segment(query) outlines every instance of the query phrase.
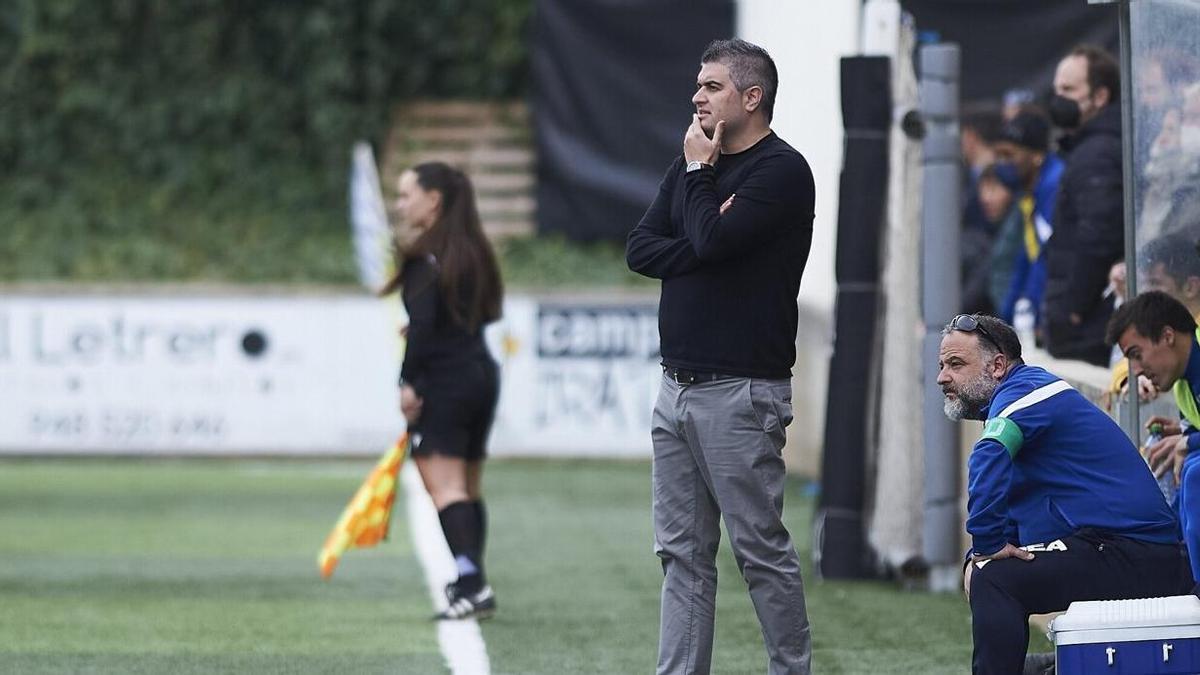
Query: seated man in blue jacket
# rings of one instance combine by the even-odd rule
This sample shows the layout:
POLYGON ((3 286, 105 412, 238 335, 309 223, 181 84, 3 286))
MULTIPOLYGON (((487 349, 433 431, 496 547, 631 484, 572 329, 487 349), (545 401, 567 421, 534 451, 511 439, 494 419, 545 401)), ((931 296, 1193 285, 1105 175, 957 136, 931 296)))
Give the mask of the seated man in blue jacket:
POLYGON ((964 573, 964 584, 973 614, 973 673, 1022 673, 1028 641, 1028 616, 1066 609, 1072 601, 1138 598, 1186 594, 1192 587, 1191 574, 1174 513, 1165 502, 1148 467, 1119 426, 1063 380, 1040 368, 1023 364, 1021 346, 1012 328, 997 318, 984 315, 958 315, 943 330, 937 381, 945 397, 944 409, 949 418, 986 420, 985 430, 970 454, 967 529, 973 540, 964 573))

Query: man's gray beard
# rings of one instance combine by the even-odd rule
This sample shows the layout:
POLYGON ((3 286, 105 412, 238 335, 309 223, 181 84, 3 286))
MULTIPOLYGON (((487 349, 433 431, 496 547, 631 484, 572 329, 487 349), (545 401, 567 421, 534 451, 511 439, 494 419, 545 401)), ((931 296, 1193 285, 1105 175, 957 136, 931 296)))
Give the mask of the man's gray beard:
POLYGON ((964 384, 954 399, 944 398, 944 413, 950 419, 956 421, 963 419, 983 420, 986 416, 986 411, 995 390, 999 382, 985 373, 981 373, 979 377, 964 384))

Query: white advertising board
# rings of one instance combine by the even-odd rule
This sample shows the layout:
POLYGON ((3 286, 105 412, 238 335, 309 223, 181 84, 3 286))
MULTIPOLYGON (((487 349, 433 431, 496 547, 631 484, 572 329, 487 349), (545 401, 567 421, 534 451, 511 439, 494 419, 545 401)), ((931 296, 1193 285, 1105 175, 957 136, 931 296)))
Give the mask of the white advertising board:
POLYGON ((403 428, 396 415, 394 326, 380 301, 355 297, 28 297, 0 298, 0 452, 250 453, 377 452, 403 428))
POLYGON ((553 301, 516 297, 505 303, 505 319, 489 333, 489 340, 502 365, 502 395, 491 443, 497 454, 557 454, 609 456, 648 456, 650 452, 650 419, 661 376, 656 304, 653 300, 621 304, 553 301))
MULTIPOLYGON (((403 429, 395 385, 400 355, 397 327, 404 321, 394 304, 362 296, 121 296, 9 296, 0 299, 0 454, 58 453, 196 454, 377 454, 403 429)), ((502 368, 502 394, 490 446, 495 455, 648 456, 650 415, 660 376, 656 308, 652 299, 621 304, 553 301, 512 295, 505 304, 505 319, 489 328, 488 340, 502 368)))

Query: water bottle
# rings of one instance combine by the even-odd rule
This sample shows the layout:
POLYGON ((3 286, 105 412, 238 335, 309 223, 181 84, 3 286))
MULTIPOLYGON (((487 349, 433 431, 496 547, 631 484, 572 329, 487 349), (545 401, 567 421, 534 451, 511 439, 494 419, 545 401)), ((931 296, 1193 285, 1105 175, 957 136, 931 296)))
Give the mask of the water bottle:
POLYGON ((1035 347, 1035 325, 1036 319, 1032 302, 1027 298, 1019 298, 1014 307, 1013 327, 1024 351, 1035 347))
MULTIPOLYGON (((1165 475, 1157 479, 1158 486, 1168 504, 1173 504, 1177 490, 1177 488, 1174 483, 1174 476, 1172 471, 1168 471, 1165 475)), ((1150 432, 1146 439, 1142 448, 1142 455, 1149 466, 1149 449, 1162 439, 1162 425, 1158 423, 1153 423, 1150 428, 1150 432)))

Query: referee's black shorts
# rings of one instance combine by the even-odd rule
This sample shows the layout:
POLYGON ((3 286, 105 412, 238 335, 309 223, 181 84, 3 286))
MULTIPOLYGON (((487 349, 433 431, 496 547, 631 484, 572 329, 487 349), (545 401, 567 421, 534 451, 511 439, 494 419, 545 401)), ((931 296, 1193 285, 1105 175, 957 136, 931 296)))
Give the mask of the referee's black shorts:
POLYGON ((435 454, 472 461, 482 460, 486 453, 486 445, 499 397, 499 368, 489 355, 439 370, 425 379, 418 394, 423 398, 422 412, 418 422, 410 427, 410 433, 421 436, 410 452, 415 457, 423 457, 435 454))

